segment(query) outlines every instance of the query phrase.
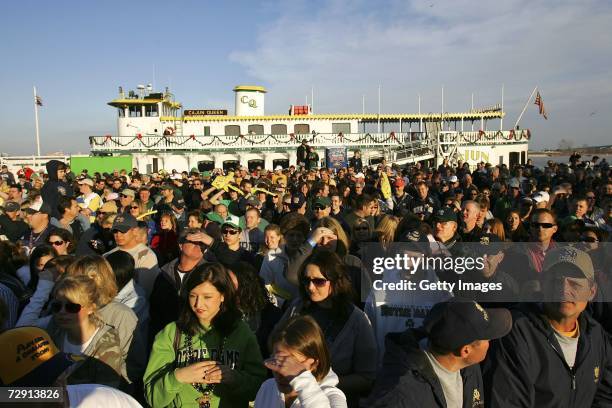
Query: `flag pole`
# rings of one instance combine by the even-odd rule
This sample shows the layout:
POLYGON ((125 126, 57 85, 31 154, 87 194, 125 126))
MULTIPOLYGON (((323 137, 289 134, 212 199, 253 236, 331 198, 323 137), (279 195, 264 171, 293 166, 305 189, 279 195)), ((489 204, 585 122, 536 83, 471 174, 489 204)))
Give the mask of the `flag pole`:
POLYGON ((380 124, 381 104, 381 86, 379 83, 378 90, 378 118, 377 133, 380 133, 381 129, 380 124))
POLYGON ((418 104, 419 122, 419 133, 422 133, 422 128, 423 122, 421 114, 421 95, 419 92, 418 97, 418 104))
POLYGON ((503 131, 503 118, 504 100, 504 84, 502 84, 501 93, 501 108, 500 127, 500 131, 503 131))
MULTIPOLYGON (((472 91, 471 98, 471 113, 475 112, 474 111, 474 94, 472 91)), ((474 129, 474 121, 472 118, 471 125, 471 130, 473 133, 474 129)))
POLYGON ((38 111, 37 94, 35 86, 33 86, 34 99, 35 117, 35 122, 36 140, 37 152, 37 156, 40 157, 40 143, 39 130, 38 111))
POLYGON ((537 85, 532 92, 525 105, 514 126, 514 129, 516 129, 518 125, 518 124, 522 117, 527 107, 534 95, 537 89, 537 85))

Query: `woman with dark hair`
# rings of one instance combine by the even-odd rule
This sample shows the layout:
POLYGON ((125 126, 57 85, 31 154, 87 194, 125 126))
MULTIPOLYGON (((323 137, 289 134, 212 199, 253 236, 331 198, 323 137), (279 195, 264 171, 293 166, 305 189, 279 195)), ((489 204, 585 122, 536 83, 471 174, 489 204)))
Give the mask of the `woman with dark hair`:
POLYGON ((268 291, 262 278, 259 277, 254 266, 245 262, 240 262, 233 267, 231 271, 234 275, 237 294, 238 308, 242 312, 244 320, 256 336, 262 355, 268 355, 267 344, 270 333, 282 316, 281 310, 274 305, 272 296, 268 291))
POLYGON ((347 407, 345 395, 336 387, 338 383, 338 377, 331 368, 330 354, 322 332, 315 320, 308 316, 297 316, 287 321, 272 334, 270 341, 273 356, 264 363, 273 372, 274 378, 266 381, 261 387, 255 400, 255 407, 269 407, 316 408, 322 407, 341 408, 347 407))
POLYGON ((505 236, 513 242, 529 242, 529 234, 523 225, 520 214, 517 210, 511 210, 508 215, 505 221, 505 236))
POLYGON ((331 365, 340 378, 338 386, 346 395, 349 407, 357 407, 360 396, 368 394, 375 378, 377 359, 377 350, 373 330, 366 314, 353 304, 354 296, 352 286, 343 263, 337 254, 324 249, 317 249, 304 262, 299 274, 300 280, 300 299, 289 308, 283 317, 282 321, 297 315, 308 315, 314 318, 322 330, 331 354, 331 365))
POLYGON ((33 292, 36 290, 39 278, 38 279, 39 273, 43 270, 46 263, 57 256, 57 253, 53 247, 44 243, 34 248, 30 255, 29 261, 29 265, 25 265, 17 270, 17 275, 26 286, 33 292))
POLYGON ((59 255, 66 255, 73 254, 76 248, 76 242, 72 234, 67 230, 58 228, 52 231, 49 235, 47 242, 49 245, 53 246, 58 256, 59 255))
POLYGON ((226 269, 219 262, 199 265, 187 277, 182 289, 182 307, 177 321, 169 324, 156 336, 144 378, 146 400, 152 406, 189 406, 212 407, 224 406, 231 407, 247 407, 265 378, 265 371, 256 338, 246 323, 242 321, 240 311, 237 306, 234 286, 226 269))
POLYGON ((146 323, 148 326, 149 314, 149 305, 147 299, 146 293, 142 287, 136 283, 134 279, 135 275, 135 263, 133 257, 128 253, 124 251, 117 251, 110 254, 105 257, 109 263, 115 275, 118 292, 114 299, 114 301, 125 305, 132 309, 138 318, 138 324, 142 327, 146 323))
POLYGON ((158 264, 162 266, 178 257, 179 253, 177 227, 177 221, 173 214, 169 213, 163 213, 160 218, 158 231, 152 237, 150 246, 157 256, 158 264))

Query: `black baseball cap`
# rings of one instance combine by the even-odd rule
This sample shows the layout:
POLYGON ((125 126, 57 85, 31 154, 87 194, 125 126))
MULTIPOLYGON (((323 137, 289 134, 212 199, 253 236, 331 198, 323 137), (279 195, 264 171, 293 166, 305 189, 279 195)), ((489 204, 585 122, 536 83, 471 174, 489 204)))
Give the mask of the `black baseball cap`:
POLYGON ((176 207, 177 209, 181 209, 185 207, 185 201, 183 198, 179 197, 174 197, 172 201, 172 206, 176 207))
POLYGON ((432 343, 447 350, 454 350, 478 340, 492 340, 505 336, 512 329, 512 318, 509 310, 503 308, 485 309, 475 301, 461 298, 453 298, 447 301, 436 304, 429 312, 423 323, 423 328, 432 343))
POLYGON ((123 233, 125 233, 131 229, 138 227, 138 222, 135 217, 128 213, 124 213, 126 214, 121 214, 116 217, 113 223, 112 230, 117 230, 123 233))
POLYGON ((453 210, 453 209, 449 207, 445 207, 438 210, 434 213, 434 221, 437 222, 445 222, 452 221, 457 222, 457 215, 453 210))
POLYGON ((4 211, 7 212, 14 212, 19 211, 21 207, 19 203, 12 201, 8 201, 10 202, 5 203, 4 207, 4 211))
POLYGON ((31 206, 24 211, 29 214, 34 214, 39 212, 44 214, 51 215, 52 211, 50 206, 46 203, 41 201, 35 201, 31 206))
POLYGON ((291 208, 294 210, 300 209, 304 204, 306 201, 305 197, 301 194, 299 194, 292 197, 292 201, 291 208))

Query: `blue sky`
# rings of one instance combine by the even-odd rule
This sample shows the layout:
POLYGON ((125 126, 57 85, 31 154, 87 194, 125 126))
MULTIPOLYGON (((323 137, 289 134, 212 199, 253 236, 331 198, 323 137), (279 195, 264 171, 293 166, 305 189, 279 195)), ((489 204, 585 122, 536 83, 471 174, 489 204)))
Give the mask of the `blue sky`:
POLYGON ((538 116, 536 106, 529 107, 520 124, 533 130, 533 147, 555 147, 561 138, 574 140, 576 144, 609 144, 612 125, 612 46, 609 24, 612 19, 612 3, 605 1, 576 1, 562 0, 481 2, 468 0, 388 1, 238 1, 232 2, 192 1, 106 1, 88 2, 66 1, 23 1, 4 4, 0 20, 0 88, 5 96, 0 103, 0 151, 12 154, 31 154, 35 152, 32 86, 36 85, 45 105, 40 112, 42 152, 89 152, 87 136, 115 133, 115 110, 105 104, 117 95, 117 86, 132 90, 137 84, 153 82, 159 90, 168 85, 186 108, 233 108, 233 85, 245 83, 267 86, 266 114, 285 112, 290 103, 302 104, 314 85, 316 112, 361 112, 361 95, 366 95, 366 111, 375 112, 378 83, 383 89, 383 112, 417 112, 417 93, 422 95, 423 111, 440 111, 440 88, 444 84, 446 111, 468 110, 472 91, 477 106, 489 106, 500 102, 501 84, 505 85, 506 126, 514 122, 534 86, 538 85, 549 113, 548 122, 538 116))

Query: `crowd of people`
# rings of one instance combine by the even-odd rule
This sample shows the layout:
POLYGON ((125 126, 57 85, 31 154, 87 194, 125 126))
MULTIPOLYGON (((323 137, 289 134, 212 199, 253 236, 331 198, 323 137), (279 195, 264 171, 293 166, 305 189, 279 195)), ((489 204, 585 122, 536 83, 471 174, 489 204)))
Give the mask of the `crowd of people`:
POLYGON ((105 173, 73 172, 65 162, 48 161, 45 171, 13 175, 4 165, 0 173, 0 386, 60 387, 65 406, 283 407, 612 407, 611 275, 612 177, 606 160, 581 161, 576 154, 568 164, 551 161, 542 169, 528 163, 512 167, 446 162, 435 168, 419 163, 404 167, 389 164, 365 165, 358 152, 340 169, 317 168, 320 162, 304 144, 298 152, 298 166, 228 170, 140 173, 136 168, 105 173), (484 266, 465 275, 450 268, 407 275, 394 269, 385 270, 381 277, 386 283, 416 278, 438 283, 463 280, 502 284, 504 297, 478 296, 458 290, 376 292, 366 251, 394 256, 399 248, 417 255, 461 257, 473 249, 484 255, 484 266), (396 244, 415 244, 410 251, 396 244))

